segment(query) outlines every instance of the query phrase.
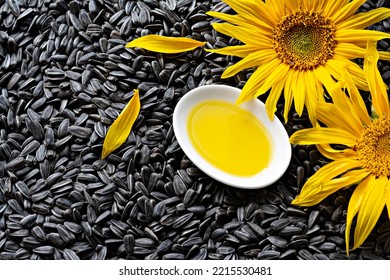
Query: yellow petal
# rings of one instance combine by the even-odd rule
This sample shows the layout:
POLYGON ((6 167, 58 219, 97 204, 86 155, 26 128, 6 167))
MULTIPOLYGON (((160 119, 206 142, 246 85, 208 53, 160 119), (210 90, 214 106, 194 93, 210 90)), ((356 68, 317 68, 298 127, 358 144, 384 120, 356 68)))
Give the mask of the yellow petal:
POLYGON ((341 21, 337 26, 338 29, 342 29, 346 28, 351 29, 363 29, 367 27, 385 19, 390 18, 390 9, 381 7, 382 8, 375 9, 367 12, 361 13, 356 14, 344 21, 341 21))
MULTIPOLYGON (((324 173, 327 171, 322 171, 321 168, 311 177, 317 176, 316 180, 311 181, 309 180, 306 182, 299 195, 292 202, 292 204, 303 206, 312 206, 319 203, 328 196, 333 193, 341 189, 349 186, 361 181, 363 179, 369 174, 367 171, 361 170, 356 170, 350 171, 346 173, 342 176, 338 178, 325 180, 327 179, 323 177, 330 175, 324 173)), ((335 161, 333 165, 338 171, 337 173, 354 168, 354 165, 346 165, 344 169, 340 168, 336 165, 341 161, 335 161)))
POLYGON ((337 30, 335 33, 335 39, 340 43, 352 43, 357 45, 361 45, 362 43, 366 43, 368 39, 372 39, 374 41, 378 41, 383 39, 390 38, 390 34, 384 32, 369 30, 360 30, 344 29, 340 29, 342 30, 337 30))
POLYGON ((385 205, 385 187, 388 181, 387 176, 383 176, 376 180, 367 186, 366 194, 363 197, 358 214, 357 221, 355 229, 354 238, 354 249, 359 247, 363 243, 370 233, 376 224, 382 212, 385 205))
POLYGON ((239 14, 237 14, 233 15, 220 12, 211 11, 207 11, 206 14, 213 17, 226 21, 234 25, 240 26, 248 28, 258 28, 262 30, 262 32, 270 34, 272 33, 272 29, 268 25, 261 21, 258 21, 254 22, 246 20, 244 17, 239 14))
POLYGON ((349 71, 344 71, 344 80, 346 84, 348 92, 349 93, 351 102, 352 102, 353 110, 357 115, 363 125, 367 126, 371 124, 371 120, 369 114, 368 114, 366 106, 362 97, 356 86, 352 81, 348 72, 349 71))
POLYGON ((213 23, 212 25, 214 29, 218 32, 237 39, 244 43, 244 44, 256 46, 259 42, 261 46, 262 44, 267 43, 272 47, 272 42, 269 36, 265 36, 259 29, 255 28, 250 29, 250 28, 239 26, 233 25, 229 23, 213 23))
POLYGON ((138 115, 140 111, 140 106, 139 91, 134 89, 134 95, 110 127, 107 132, 106 136, 104 140, 101 158, 104 158, 119 147, 125 142, 138 115))
POLYGON ((277 67, 273 69, 272 73, 269 75, 265 81, 260 87, 256 93, 256 97, 263 94, 269 90, 273 85, 281 80, 286 76, 290 69, 290 66, 287 65, 283 63, 282 63, 277 66, 277 67))
POLYGON ((355 14, 358 9, 362 4, 366 2, 366 0, 353 0, 346 5, 345 5, 340 9, 336 11, 335 10, 335 14, 331 16, 331 18, 335 24, 336 24, 345 20, 354 14, 355 14))
POLYGON ((275 115, 274 114, 276 110, 277 101, 278 101, 281 95, 282 91, 284 87, 284 84, 285 82, 283 78, 281 81, 275 82, 267 99, 265 103, 267 113, 270 119, 273 120, 275 115))
POLYGON ((386 205, 388 213, 388 217, 390 218, 390 180, 388 180, 386 188, 386 205))
POLYGON ((390 60, 390 52, 380 51, 379 52, 379 58, 382 60, 390 60))
POLYGON ((369 176, 357 186, 352 195, 349 202, 348 206, 346 222, 346 229, 345 233, 346 245, 346 250, 347 256, 349 253, 349 243, 350 231, 353 219, 358 212, 361 206, 364 197, 367 191, 367 188, 372 186, 372 183, 375 178, 373 177, 375 176, 369 176))
POLYGON ((267 0, 266 2, 270 9, 275 13, 276 17, 277 18, 281 19, 285 14, 285 1, 275 0, 267 0))
POLYGON ((137 47, 145 49, 150 51, 164 53, 177 53, 189 51, 202 46, 206 44, 204 42, 200 42, 190 38, 182 37, 167 37, 158 35, 150 34, 152 35, 147 35, 136 39, 126 44, 126 48, 132 48, 137 47))
POLYGON ((267 63, 276 58, 276 56, 275 52, 271 49, 268 49, 264 50, 260 50, 250 54, 235 64, 231 66, 228 67, 223 73, 221 77, 222 78, 224 79, 233 76, 244 69, 249 68, 256 66, 260 66, 267 63))
POLYGON ((372 99, 372 104, 379 116, 389 115, 390 112, 388 94, 387 96, 386 86, 377 67, 379 56, 378 52, 376 48, 376 42, 369 41, 367 42, 366 55, 364 61, 364 71, 366 75, 372 99))
MULTIPOLYGON (((360 138, 364 128, 361 121, 355 111, 353 105, 351 101, 343 91, 339 88, 340 84, 338 82, 338 86, 334 90, 330 92, 334 105, 334 111, 333 115, 341 119, 339 123, 341 127, 348 131, 357 138, 360 138), (346 124, 343 127, 343 121, 346 124)), ((325 118, 326 120, 326 115, 325 118)))
POLYGON ((297 2, 299 1, 294 0, 292 1, 286 1, 285 3, 286 13, 289 13, 293 11, 298 9, 300 7, 300 3, 297 2))
MULTIPOLYGON (((319 185, 324 184, 338 176, 343 174, 349 170, 355 171, 352 169, 361 168, 363 164, 355 158, 350 158, 346 156, 342 158, 331 162, 327 164, 322 167, 312 176, 307 180, 306 184, 313 185, 319 185)), ((360 169, 359 173, 364 173, 367 171, 360 169)))
POLYGON ((357 123, 351 120, 350 115, 347 108, 344 108, 339 106, 335 106, 335 104, 327 103, 319 104, 317 108, 316 115, 317 119, 327 126, 329 128, 338 128, 342 129, 346 131, 357 138, 360 138, 363 130, 363 127, 361 123, 357 123))
POLYGON ((280 61, 276 59, 274 59, 268 63, 261 66, 257 68, 257 69, 251 76, 248 80, 243 88, 239 97, 236 101, 236 104, 240 104, 254 98, 257 91, 259 87, 259 85, 262 85, 266 79, 280 63, 280 61))
POLYGON ((334 87, 336 83, 331 76, 331 75, 327 69, 323 66, 319 66, 313 71, 315 78, 323 84, 328 92, 330 92, 334 87))
POLYGON ((315 112, 317 107, 319 93, 316 86, 316 80, 312 71, 306 71, 304 74, 304 79, 306 86, 306 93, 305 102, 309 118, 313 126, 315 126, 316 122, 315 112))
POLYGON ((350 133, 340 128, 315 127, 313 128, 309 128, 300 130, 294 133, 290 138, 290 142, 293 144, 307 145, 318 144, 340 144, 348 146, 355 146, 357 138, 350 133))
POLYGON ((325 7, 325 2, 328 2, 325 0, 317 0, 319 1, 313 0, 308 0, 309 4, 307 4, 309 10, 319 10, 323 11, 325 7))
POLYGON ((369 173, 365 171, 358 170, 354 170, 349 172, 340 178, 333 179, 325 183, 321 183, 317 185, 311 185, 307 184, 307 190, 303 191, 303 188, 301 194, 292 201, 292 204, 309 207, 318 204, 328 196, 333 193, 341 189, 355 184, 359 182, 366 177, 369 173))
POLYGON ((294 97, 294 103, 295 109, 299 116, 302 114, 304 107, 306 95, 306 91, 307 91, 304 78, 305 73, 303 72, 298 72, 297 79, 295 82, 294 97))
MULTIPOLYGON (((259 6, 260 12, 255 14, 261 17, 262 20, 266 22, 271 26, 274 27, 280 19, 277 15, 275 11, 271 8, 268 2, 269 1, 258 1, 254 0, 258 3, 255 3, 259 6)), ((296 0, 294 0, 290 2, 294 2, 296 0)), ((238 0, 241 1, 242 3, 242 0, 238 0)))
POLYGON ((271 27, 275 23, 276 19, 269 14, 273 11, 268 8, 266 8, 264 3, 254 0, 248 0, 244 1, 240 0, 224 0, 224 2, 228 4, 233 10, 244 17, 248 20, 254 23, 261 21, 266 20, 269 26, 271 27))
POLYGON ((358 88, 364 90, 368 91, 368 86, 364 72, 362 68, 355 63, 349 60, 344 57, 338 55, 334 55, 333 59, 329 59, 325 66, 326 68, 336 80, 343 80, 343 71, 347 70, 350 74, 351 80, 356 84, 358 88))
POLYGON ((338 44, 337 44, 335 49, 335 53, 348 59, 350 59, 363 58, 365 54, 365 49, 363 48, 350 43, 340 43, 338 44))
POLYGON ((206 51, 219 54, 237 56, 243 58, 261 49, 268 48, 269 48, 269 44, 265 44, 261 45, 262 44, 257 44, 256 46, 252 45, 245 45, 229 46, 218 49, 205 49, 206 51))
POLYGON ((325 1, 324 15, 325 17, 329 17, 333 15, 339 10, 347 4, 350 0, 339 0, 337 1, 325 1))
POLYGON ((268 24, 265 22, 261 20, 252 21, 247 19, 243 16, 240 14, 230 15, 232 14, 227 14, 219 12, 210 11, 205 13, 208 15, 223 20, 224 20, 232 24, 239 26, 245 27, 251 29, 258 29, 267 36, 272 34, 272 27, 268 24))
POLYGON ((293 77, 299 73, 296 71, 289 71, 287 75, 286 82, 285 81, 284 96, 285 103, 284 108, 284 119, 286 123, 288 120, 288 115, 292 104, 293 98, 292 84, 293 80, 295 83, 296 79, 293 77))
POLYGON ((326 157, 330 159, 335 160, 343 158, 348 157, 352 159, 357 157, 358 156, 356 152, 351 149, 338 150, 334 149, 328 144, 318 144, 316 146, 319 152, 326 157))

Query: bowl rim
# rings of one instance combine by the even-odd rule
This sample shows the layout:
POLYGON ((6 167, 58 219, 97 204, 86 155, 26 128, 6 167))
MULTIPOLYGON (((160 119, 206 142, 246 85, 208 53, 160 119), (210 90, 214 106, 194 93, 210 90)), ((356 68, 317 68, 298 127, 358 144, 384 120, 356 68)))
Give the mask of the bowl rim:
POLYGON ((189 114, 195 106, 201 102, 208 100, 222 100, 234 104, 239 95, 241 90, 232 86, 217 84, 199 86, 189 91, 181 98, 174 109, 173 118, 173 129, 177 140, 183 151, 192 162, 196 166, 207 175, 223 184, 242 189, 257 189, 266 187, 273 184, 284 174, 288 167, 291 159, 291 146, 288 135, 283 125, 275 115, 273 120, 270 119, 266 111, 265 104, 256 98, 240 105, 240 107, 252 113, 263 125, 270 139, 270 143, 273 149, 269 166, 253 176, 239 176, 230 174, 214 166, 201 156, 192 144, 188 134, 187 123, 189 114))

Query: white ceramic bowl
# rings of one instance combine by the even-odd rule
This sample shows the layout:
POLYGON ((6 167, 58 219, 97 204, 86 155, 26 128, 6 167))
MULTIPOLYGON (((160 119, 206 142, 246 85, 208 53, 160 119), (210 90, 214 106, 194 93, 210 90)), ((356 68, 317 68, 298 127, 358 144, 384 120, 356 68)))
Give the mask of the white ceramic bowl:
POLYGON ((177 140, 184 152, 193 163, 206 174, 215 179, 227 185, 244 189, 253 189, 262 188, 270 185, 279 179, 285 172, 289 164, 291 157, 291 146, 289 142, 289 138, 281 122, 280 122, 276 116, 272 122, 267 115, 264 103, 256 99, 243 103, 241 107, 252 113, 265 127, 270 137, 270 144, 272 148, 271 159, 268 167, 253 176, 247 177, 233 175, 225 172, 215 167, 200 155, 192 144, 188 132, 187 125, 189 114, 196 105, 207 100, 222 100, 234 104, 240 93, 240 89, 234 87, 222 85, 208 85, 196 88, 190 91, 183 96, 176 106, 173 116, 173 127, 177 140))

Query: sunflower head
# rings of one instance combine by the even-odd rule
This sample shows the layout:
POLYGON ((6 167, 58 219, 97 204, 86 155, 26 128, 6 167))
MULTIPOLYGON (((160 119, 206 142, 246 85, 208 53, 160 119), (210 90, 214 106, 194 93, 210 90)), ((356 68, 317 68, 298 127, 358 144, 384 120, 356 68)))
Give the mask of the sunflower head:
POLYGON ((287 64, 294 70, 312 70, 321 65, 325 65, 327 61, 333 57, 334 53, 334 49, 337 43, 335 39, 335 26, 331 20, 324 17, 322 13, 317 11, 310 11, 307 9, 298 9, 280 19, 273 30, 273 48, 277 54, 277 56, 283 63, 287 64))
POLYGON ((386 177, 390 178, 390 116, 387 116, 374 120, 370 126, 366 127, 361 138, 357 141, 356 148, 359 158, 365 168, 369 170, 374 175, 377 177, 387 176, 386 177))

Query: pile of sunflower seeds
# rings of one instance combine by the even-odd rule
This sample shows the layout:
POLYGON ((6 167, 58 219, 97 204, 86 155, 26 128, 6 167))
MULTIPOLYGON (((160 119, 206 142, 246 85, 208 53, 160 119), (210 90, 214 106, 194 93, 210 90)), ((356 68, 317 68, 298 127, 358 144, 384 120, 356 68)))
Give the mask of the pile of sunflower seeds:
MULTIPOLYGON (((187 36, 206 42, 206 48, 219 48, 240 43, 217 33, 211 27, 212 19, 204 13, 210 10, 232 12, 227 5, 217 0, 146 0, 142 1, 120 0, 55 1, 47 0, 2 0, 0 7, 0 259, 346 259, 344 238, 346 211, 351 190, 342 190, 312 208, 301 208, 290 205, 306 179, 327 162, 314 147, 293 146, 293 158, 285 175, 275 185, 256 191, 246 191, 225 186, 204 175, 181 151, 172 129, 172 116, 175 105, 186 92, 201 85, 221 83, 242 88, 252 71, 243 71, 231 79, 221 80, 221 74, 226 67, 236 62, 237 58, 207 53, 201 48, 182 54, 166 55, 147 52, 141 49, 125 49, 124 45, 136 37, 152 34, 171 36, 187 36), (102 144, 108 128, 131 98, 135 87, 141 91, 141 112, 125 144, 105 159, 100 159, 102 144)), ((384 213, 367 241, 350 255, 350 259, 390 259, 390 223, 384 213)), ((310 124, 306 115, 300 117, 291 111, 290 121, 284 125, 289 134, 310 124)), ((387 0, 365 2, 363 10, 390 5, 387 0)), ((381 62, 379 68, 386 82, 390 84, 390 64, 381 62)), ((390 32, 390 19, 371 27, 378 30, 390 32)), ((390 51, 389 41, 380 41, 379 49, 390 51)), ((283 106, 281 101, 276 114, 282 120, 283 106)))

